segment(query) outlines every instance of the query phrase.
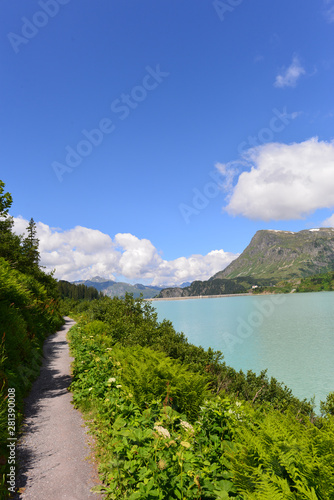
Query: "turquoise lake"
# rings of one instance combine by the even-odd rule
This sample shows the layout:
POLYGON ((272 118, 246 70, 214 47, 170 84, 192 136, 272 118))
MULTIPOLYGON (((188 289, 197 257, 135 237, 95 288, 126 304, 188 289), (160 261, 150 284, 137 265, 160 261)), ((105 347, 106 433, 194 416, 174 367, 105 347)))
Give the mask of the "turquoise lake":
POLYGON ((314 293, 278 295, 230 297, 165 301, 156 301, 152 302, 158 314, 159 321, 165 319, 171 320, 176 330, 185 334, 189 341, 195 345, 222 351, 226 363, 236 369, 246 371, 250 369, 257 373, 264 369, 268 369, 268 374, 289 387, 297 397, 311 399, 314 395, 317 410, 321 399, 325 399, 328 393, 334 389, 334 292, 319 292, 314 293))

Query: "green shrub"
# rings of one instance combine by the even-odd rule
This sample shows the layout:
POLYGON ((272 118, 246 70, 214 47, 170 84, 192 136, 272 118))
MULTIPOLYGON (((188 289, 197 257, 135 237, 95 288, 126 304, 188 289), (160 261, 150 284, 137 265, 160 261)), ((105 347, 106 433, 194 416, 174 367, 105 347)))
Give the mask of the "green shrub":
POLYGON ((168 358, 164 353, 152 351, 150 348, 145 348, 138 346, 130 348, 114 348, 111 352, 111 356, 114 361, 120 363, 121 370, 120 383, 125 385, 128 391, 133 394, 135 403, 143 409, 147 406, 154 400, 163 400, 180 413, 187 415, 188 419, 192 422, 196 419, 199 409, 204 400, 209 397, 208 384, 208 378, 198 373, 193 373, 179 362, 168 358))

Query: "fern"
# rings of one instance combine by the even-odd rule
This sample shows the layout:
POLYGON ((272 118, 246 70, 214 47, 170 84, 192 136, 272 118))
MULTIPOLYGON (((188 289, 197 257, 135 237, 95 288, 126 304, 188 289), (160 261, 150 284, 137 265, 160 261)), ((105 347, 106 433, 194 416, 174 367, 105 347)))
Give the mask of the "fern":
POLYGON ((138 346, 130 348, 114 348, 112 356, 115 363, 119 362, 122 369, 120 381, 134 397, 136 404, 143 408, 147 404, 156 399, 165 399, 165 403, 170 405, 175 409, 181 413, 185 413, 191 421, 195 421, 200 406, 209 395, 207 378, 201 374, 192 372, 180 363, 167 357, 164 353, 153 351, 151 349, 138 346))
POLYGON ((247 418, 243 417, 241 422, 233 422, 233 431, 235 440, 239 443, 239 451, 232 458, 234 480, 239 492, 252 495, 248 498, 270 498, 323 499, 330 500, 334 498, 334 487, 332 479, 334 475, 334 444, 333 435, 334 423, 333 419, 326 419, 326 428, 319 429, 309 422, 300 423, 293 415, 279 413, 275 411, 271 411, 267 414, 256 412, 251 408, 247 409, 247 418))

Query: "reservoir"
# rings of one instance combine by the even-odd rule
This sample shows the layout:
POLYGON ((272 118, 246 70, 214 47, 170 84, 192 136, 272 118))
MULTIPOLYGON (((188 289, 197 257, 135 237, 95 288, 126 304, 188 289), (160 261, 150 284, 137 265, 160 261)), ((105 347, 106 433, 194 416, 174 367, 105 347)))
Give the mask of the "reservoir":
POLYGON ((225 363, 237 370, 251 370, 259 374, 261 370, 268 369, 268 375, 272 376, 292 389, 294 395, 301 399, 314 397, 317 411, 321 400, 325 400, 328 393, 334 390, 334 292, 318 292, 312 293, 227 297, 203 299, 156 301, 152 303, 158 314, 159 322, 166 318, 172 322, 176 331, 183 332, 191 343, 206 348, 210 347, 223 353, 225 363))

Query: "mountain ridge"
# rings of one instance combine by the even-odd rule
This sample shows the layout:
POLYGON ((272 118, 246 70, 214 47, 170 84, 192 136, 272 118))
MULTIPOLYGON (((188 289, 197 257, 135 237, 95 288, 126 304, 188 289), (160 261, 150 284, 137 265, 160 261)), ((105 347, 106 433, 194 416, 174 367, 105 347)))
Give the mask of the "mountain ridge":
POLYGON ((78 280, 71 283, 78 285, 83 284, 89 287, 94 287, 95 289, 112 298, 116 296, 121 297, 125 296, 126 293, 132 293, 135 298, 139 297, 142 294, 144 298, 151 298, 157 295, 161 291, 163 287, 159 287, 150 285, 145 285, 138 283, 132 285, 128 283, 122 282, 117 282, 113 280, 110 280, 96 276, 87 280, 78 280))
POLYGON ((239 257, 232 262, 223 270, 214 275, 209 279, 233 278, 244 276, 255 276, 259 278, 273 278, 278 279, 302 277, 333 270, 334 266, 334 228, 316 228, 296 232, 272 230, 261 230, 256 232, 251 241, 239 257))
POLYGON ((261 230, 256 232, 251 241, 242 253, 223 270, 217 273, 205 281, 195 281, 188 287, 182 288, 166 288, 160 291, 158 298, 183 297, 201 295, 216 295, 240 293, 248 292, 254 286, 270 286, 283 279, 301 278, 319 274, 334 270, 334 228, 315 228, 297 232, 273 230, 261 230))

